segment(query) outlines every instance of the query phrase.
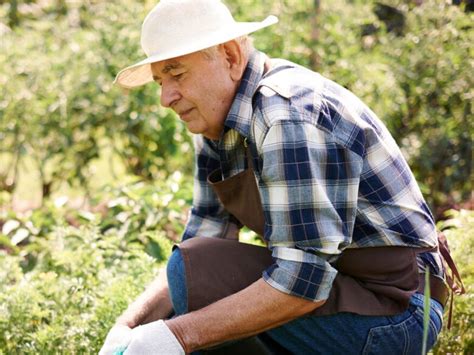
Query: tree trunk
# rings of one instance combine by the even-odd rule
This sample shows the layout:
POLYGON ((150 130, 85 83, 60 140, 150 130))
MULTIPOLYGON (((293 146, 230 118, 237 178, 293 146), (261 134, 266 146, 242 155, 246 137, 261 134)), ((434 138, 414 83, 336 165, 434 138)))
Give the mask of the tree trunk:
POLYGON ((13 28, 17 26, 19 22, 18 13, 18 4, 17 0, 10 0, 10 6, 8 14, 9 20, 9 27, 13 29, 13 28))
POLYGON ((312 69, 316 71, 319 70, 321 63, 321 59, 317 51, 317 47, 319 43, 319 37, 320 33, 319 28, 319 23, 321 7, 320 0, 314 0, 313 6, 313 10, 312 15, 310 19, 311 27, 311 38, 310 42, 311 46, 310 48, 311 52, 310 57, 310 65, 312 69))

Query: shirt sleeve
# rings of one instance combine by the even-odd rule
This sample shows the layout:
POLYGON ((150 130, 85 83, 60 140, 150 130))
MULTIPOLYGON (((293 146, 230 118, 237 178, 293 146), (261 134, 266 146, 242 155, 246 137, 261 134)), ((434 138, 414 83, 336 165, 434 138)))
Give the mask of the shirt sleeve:
POLYGON ((301 120, 282 120, 270 126, 266 133, 259 151, 262 161, 260 186, 266 223, 264 235, 275 261, 263 274, 264 279, 273 287, 283 292, 314 301, 323 300, 328 298, 337 270, 331 265, 345 247, 351 243, 356 213, 359 180, 363 162, 362 157, 336 143, 331 134, 312 123, 301 120))
POLYGON ((218 154, 213 148, 211 143, 205 138, 200 135, 195 135, 193 139, 195 151, 195 164, 193 198, 193 203, 182 239, 183 241, 196 236, 205 237, 232 238, 234 237, 227 234, 231 232, 238 233, 234 223, 230 221, 230 216, 223 207, 216 195, 207 181, 208 175, 216 169, 220 168, 219 158, 218 154))

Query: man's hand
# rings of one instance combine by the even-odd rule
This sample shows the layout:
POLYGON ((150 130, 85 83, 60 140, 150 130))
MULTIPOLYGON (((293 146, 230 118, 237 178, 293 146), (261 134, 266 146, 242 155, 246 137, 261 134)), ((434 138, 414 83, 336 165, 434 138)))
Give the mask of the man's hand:
POLYGON ((131 334, 132 338, 131 342, 129 343, 124 355, 145 355, 149 354, 176 355, 184 355, 185 353, 182 347, 177 339, 162 319, 154 322, 139 326, 133 329, 131 334))
POLYGON ((126 326, 122 325, 115 325, 109 332, 101 349, 98 355, 111 355, 122 352, 126 349, 132 339, 132 329, 126 326))
POLYGON ((168 285, 166 274, 166 269, 162 268, 155 279, 146 289, 127 309, 117 320, 117 324, 122 324, 134 329, 137 325, 149 323, 156 320, 168 318, 172 310, 172 304, 169 296, 168 285))

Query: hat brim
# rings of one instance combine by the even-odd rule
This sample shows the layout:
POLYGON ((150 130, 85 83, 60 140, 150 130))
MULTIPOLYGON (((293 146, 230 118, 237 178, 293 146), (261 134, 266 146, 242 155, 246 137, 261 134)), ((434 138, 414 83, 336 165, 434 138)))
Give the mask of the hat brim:
POLYGON ((220 31, 212 36, 208 36, 189 43, 182 47, 178 47, 173 51, 169 51, 150 56, 143 60, 120 71, 113 82, 124 88, 129 89, 140 86, 153 81, 151 67, 149 64, 181 56, 202 50, 231 40, 269 26, 278 22, 277 17, 271 15, 261 22, 236 22, 233 26, 226 30, 220 31))

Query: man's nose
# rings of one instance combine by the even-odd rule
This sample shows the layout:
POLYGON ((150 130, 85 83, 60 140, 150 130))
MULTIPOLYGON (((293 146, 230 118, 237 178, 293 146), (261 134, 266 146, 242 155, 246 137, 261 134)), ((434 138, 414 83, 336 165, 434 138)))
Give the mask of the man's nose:
POLYGON ((176 86, 170 83, 167 83, 163 82, 161 86, 161 91, 160 102, 163 107, 170 107, 172 108, 173 103, 179 100, 181 96, 176 86))

